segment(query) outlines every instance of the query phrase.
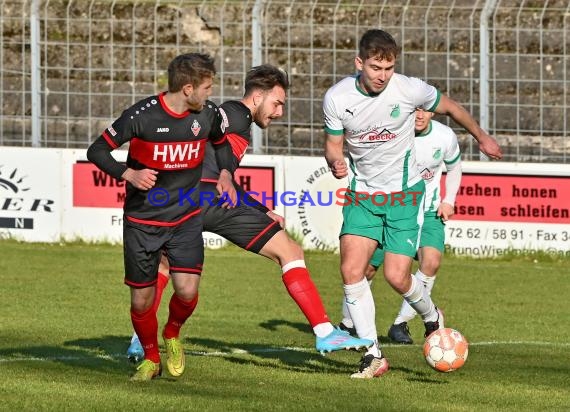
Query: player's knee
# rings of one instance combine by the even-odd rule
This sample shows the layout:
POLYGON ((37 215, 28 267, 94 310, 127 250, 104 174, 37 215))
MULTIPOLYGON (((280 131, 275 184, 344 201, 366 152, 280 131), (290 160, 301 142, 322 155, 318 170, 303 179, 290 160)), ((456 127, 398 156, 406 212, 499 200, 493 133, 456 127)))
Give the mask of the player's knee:
POLYGON ((197 296, 199 287, 200 279, 200 275, 192 274, 184 274, 175 273, 173 276, 173 285, 176 295, 181 299, 187 301, 191 301, 197 296))
POLYGON ((440 267, 440 263, 439 259, 427 259, 422 262, 421 269, 422 272, 427 275, 435 275, 440 267))
POLYGON ((152 292, 148 290, 148 293, 132 293, 131 298, 131 309, 133 312, 140 313, 146 312, 153 304, 154 296, 152 292))
POLYGON ((384 267, 384 276, 387 281, 394 290, 401 294, 408 292, 411 286, 411 277, 408 270, 404 272, 400 270, 387 270, 384 267))
POLYGON ((184 287, 176 290, 176 295, 181 299, 185 301, 191 301, 197 296, 198 292, 197 288, 188 287, 184 287))
POLYGON ((371 281, 374 277, 376 273, 377 270, 378 269, 373 266, 369 264, 365 272, 365 276, 368 281, 371 281))
POLYGON ((304 253, 302 248, 297 242, 292 239, 288 237, 288 246, 289 252, 295 259, 300 260, 304 259, 304 253))
POLYGON ((342 276, 345 284, 352 284, 357 283, 366 278, 364 272, 360 266, 350 263, 341 263, 341 268, 340 266, 342 276))

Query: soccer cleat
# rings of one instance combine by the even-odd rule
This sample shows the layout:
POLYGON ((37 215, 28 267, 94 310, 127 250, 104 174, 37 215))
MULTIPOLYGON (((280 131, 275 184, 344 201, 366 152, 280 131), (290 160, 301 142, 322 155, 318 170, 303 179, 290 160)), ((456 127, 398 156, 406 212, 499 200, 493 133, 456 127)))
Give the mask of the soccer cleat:
POLYGON ((323 355, 328 352, 336 351, 346 349, 353 349, 357 350, 361 348, 366 348, 372 346, 374 342, 368 339, 363 339, 352 337, 348 332, 335 328, 330 334, 323 338, 317 337, 316 340, 316 349, 323 355))
POLYGON ((141 362, 144 358, 144 351, 141 344, 139 339, 137 335, 131 342, 131 343, 127 351, 127 357, 130 362, 135 364, 141 362))
POLYGON ((389 364, 386 358, 383 357, 379 358, 371 354, 363 356, 361 360, 361 364, 358 372, 353 373, 350 378, 361 379, 371 379, 375 377, 378 377, 388 372, 389 368, 389 364))
POLYGON ((185 369, 185 356, 183 346, 179 338, 169 338, 171 339, 164 338, 164 342, 166 347, 166 362, 167 368, 170 374, 174 377, 178 377, 182 375, 185 369))
POLYGON ((445 328, 444 323, 444 319, 443 312, 438 308, 436 308, 436 309, 438 313, 438 319, 434 322, 425 322, 424 324, 425 328, 425 332, 424 337, 427 338, 432 333, 437 330, 445 328))
POLYGON ((348 332, 350 335, 357 336, 356 330, 355 327, 350 327, 346 326, 342 321, 338 326, 338 329, 348 332))
POLYGON ((144 359, 137 368, 136 373, 129 379, 132 381, 141 382, 145 381, 149 381, 157 377, 161 376, 162 372, 162 368, 160 363, 154 363, 152 360, 144 359))
POLYGON ((394 324, 389 328, 388 333, 388 337, 393 341, 397 343, 404 344, 413 344, 413 341, 411 337, 407 322, 403 322, 399 324, 394 324))

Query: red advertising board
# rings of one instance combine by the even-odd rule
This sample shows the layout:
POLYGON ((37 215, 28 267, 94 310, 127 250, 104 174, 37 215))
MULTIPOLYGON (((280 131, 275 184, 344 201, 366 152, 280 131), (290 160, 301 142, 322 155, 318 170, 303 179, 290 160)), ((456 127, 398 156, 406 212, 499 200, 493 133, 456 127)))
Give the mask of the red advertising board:
POLYGON ((89 162, 78 162, 73 165, 73 207, 122 208, 125 198, 125 182, 113 178, 109 175, 100 170, 93 164, 89 162))
MULTIPOLYGON (((125 198, 125 182, 113 178, 100 170, 93 164, 89 162, 78 162, 73 165, 73 207, 122 208, 125 198)), ((236 181, 243 187, 245 191, 252 192, 252 197, 266 205, 269 209, 273 209, 274 202, 273 198, 275 190, 275 171, 273 167, 240 167, 235 174, 236 181)))
POLYGON ((275 202, 274 200, 275 192, 275 169, 272 167, 254 167, 242 166, 234 174, 236 180, 246 192, 250 192, 253 198, 265 205, 268 209, 273 210, 275 202))
MULTIPOLYGON (((464 173, 459 191, 456 200, 456 213, 453 217, 454 220, 489 221, 547 223, 570 224, 570 178, 564 177, 478 174, 464 173)), ((444 178, 442 178, 442 189, 444 186, 444 178)))

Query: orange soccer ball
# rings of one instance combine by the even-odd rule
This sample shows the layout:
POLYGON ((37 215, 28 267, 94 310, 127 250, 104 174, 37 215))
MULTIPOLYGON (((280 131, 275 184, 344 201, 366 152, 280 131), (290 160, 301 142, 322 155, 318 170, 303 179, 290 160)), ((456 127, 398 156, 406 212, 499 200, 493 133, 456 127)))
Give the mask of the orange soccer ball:
POLYGON ((464 364, 468 355, 468 343, 464 336, 457 330, 449 328, 445 328, 437 330, 428 336, 424 344, 423 350, 426 361, 434 369, 441 372, 450 372, 461 368, 464 364))

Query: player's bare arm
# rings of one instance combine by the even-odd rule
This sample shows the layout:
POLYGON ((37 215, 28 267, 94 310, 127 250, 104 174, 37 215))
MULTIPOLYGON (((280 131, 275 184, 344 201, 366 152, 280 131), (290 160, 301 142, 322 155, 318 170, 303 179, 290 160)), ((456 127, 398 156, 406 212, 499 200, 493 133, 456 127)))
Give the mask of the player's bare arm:
POLYGON ((150 169, 146 169, 136 170, 129 168, 120 176, 130 183, 135 187, 140 190, 148 190, 155 186, 158 172, 154 170, 150 169))
POLYGON ((348 167, 344 159, 343 149, 344 135, 333 135, 326 133, 325 136, 325 158, 335 178, 340 179, 348 176, 348 167))
POLYGON ((442 217, 443 221, 449 220, 454 213, 454 206, 457 193, 460 187, 462 175, 462 164, 461 160, 459 160, 452 164, 446 164, 447 172, 447 176, 445 182, 445 189, 446 195, 442 200, 438 208, 437 213, 438 216, 442 217))
POLYGON ((480 151, 493 159, 498 160, 502 158, 502 152, 496 140, 480 127, 476 121, 466 109, 456 101, 445 95, 441 95, 440 101, 435 111, 436 113, 448 115, 469 132, 478 142, 480 151))

